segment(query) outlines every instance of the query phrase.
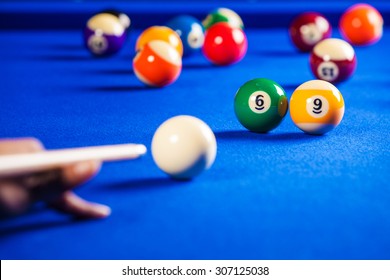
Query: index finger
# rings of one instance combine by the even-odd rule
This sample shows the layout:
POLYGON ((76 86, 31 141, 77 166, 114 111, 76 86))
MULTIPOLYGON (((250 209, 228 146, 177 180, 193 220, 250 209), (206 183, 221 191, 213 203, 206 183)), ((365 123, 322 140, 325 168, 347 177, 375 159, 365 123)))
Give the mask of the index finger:
POLYGON ((20 154, 27 153, 33 153, 44 150, 44 146, 43 145, 38 139, 34 138, 13 138, 15 139, 9 138, 11 139, 0 139, 0 155, 20 154))

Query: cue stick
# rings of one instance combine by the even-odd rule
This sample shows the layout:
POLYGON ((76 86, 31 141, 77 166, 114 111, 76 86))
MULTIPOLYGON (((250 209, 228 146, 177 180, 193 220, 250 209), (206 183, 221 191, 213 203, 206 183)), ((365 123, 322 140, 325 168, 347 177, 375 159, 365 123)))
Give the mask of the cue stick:
POLYGON ((18 175, 28 173, 43 171, 62 167, 62 166, 90 160, 113 161, 135 159, 145 154, 147 150, 145 146, 141 144, 121 144, 117 145, 96 146, 79 148, 52 150, 45 150, 41 152, 9 155, 0 156, 0 178, 2 177, 18 175))

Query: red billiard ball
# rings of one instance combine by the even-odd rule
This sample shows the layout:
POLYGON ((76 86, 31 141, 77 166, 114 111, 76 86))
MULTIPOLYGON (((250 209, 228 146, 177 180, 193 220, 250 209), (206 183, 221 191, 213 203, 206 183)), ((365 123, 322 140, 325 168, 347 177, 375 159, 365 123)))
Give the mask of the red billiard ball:
POLYGON ((314 48, 310 56, 310 64, 313 74, 319 79, 333 83, 337 83, 345 80, 353 74, 356 68, 357 62, 355 52, 351 45, 344 40, 331 38, 330 39, 326 39, 318 43, 314 48))
POLYGON ((295 46, 301 51, 306 52, 311 51, 316 44, 320 41, 331 37, 332 30, 331 26, 329 22, 324 16, 319 13, 313 12, 307 12, 301 14, 294 19, 290 25, 289 32, 290 38, 295 46))
POLYGON ((241 60, 242 60, 246 53, 248 44, 246 36, 243 30, 237 27, 233 27, 225 22, 221 22, 215 24, 208 29, 205 34, 205 39, 202 51, 205 56, 208 60, 214 64, 219 65, 228 65, 239 62, 241 60))
POLYGON ((177 50, 167 42, 160 40, 152 40, 147 43, 138 51, 133 60, 133 70, 138 79, 147 85, 154 87, 162 87, 170 84, 177 80, 181 72, 182 66, 182 60, 181 56, 177 50))
POLYGON ((380 13, 373 7, 367 4, 356 4, 349 8, 341 17, 339 25, 341 33, 346 40, 355 45, 368 45, 373 44, 379 40, 382 36, 383 30, 383 19, 380 13))

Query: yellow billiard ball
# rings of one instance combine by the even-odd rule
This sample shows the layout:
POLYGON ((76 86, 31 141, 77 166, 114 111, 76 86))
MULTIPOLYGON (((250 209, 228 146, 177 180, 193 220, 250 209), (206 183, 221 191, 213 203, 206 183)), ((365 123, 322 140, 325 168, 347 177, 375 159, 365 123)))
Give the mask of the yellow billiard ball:
POLYGON ((344 114, 344 100, 339 90, 331 83, 321 80, 312 80, 301 84, 293 93, 290 102, 290 114, 293 121, 296 126, 303 131, 309 134, 321 135, 326 133, 340 124, 344 114))
POLYGON ((183 56, 183 45, 182 41, 180 37, 175 31, 168 27, 164 26, 153 26, 146 29, 141 33, 137 39, 135 49, 135 51, 138 51, 149 42, 155 40, 160 40, 164 41, 168 43, 174 48, 175 48, 180 55, 181 56, 183 56))

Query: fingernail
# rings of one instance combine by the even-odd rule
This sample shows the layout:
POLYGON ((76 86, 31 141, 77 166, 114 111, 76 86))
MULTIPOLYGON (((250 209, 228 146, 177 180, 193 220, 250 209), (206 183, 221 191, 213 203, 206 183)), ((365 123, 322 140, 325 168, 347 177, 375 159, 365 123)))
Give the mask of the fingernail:
POLYGON ((90 173, 91 169, 91 164, 88 162, 82 162, 75 164, 72 169, 73 175, 78 177, 81 176, 85 175, 86 173, 90 173))
POLYGON ((100 167, 100 163, 98 162, 93 161, 89 161, 87 162, 81 162, 74 165, 72 169, 73 175, 76 177, 82 177, 91 176, 99 171, 100 167))
POLYGON ((64 177, 67 185, 74 186, 83 183, 91 178, 94 174, 94 170, 92 165, 91 162, 80 162, 70 166, 70 167, 65 169, 64 177))
POLYGON ((110 215, 111 213, 111 208, 105 205, 99 205, 95 208, 96 214, 97 216, 95 217, 100 218, 104 218, 110 215))

